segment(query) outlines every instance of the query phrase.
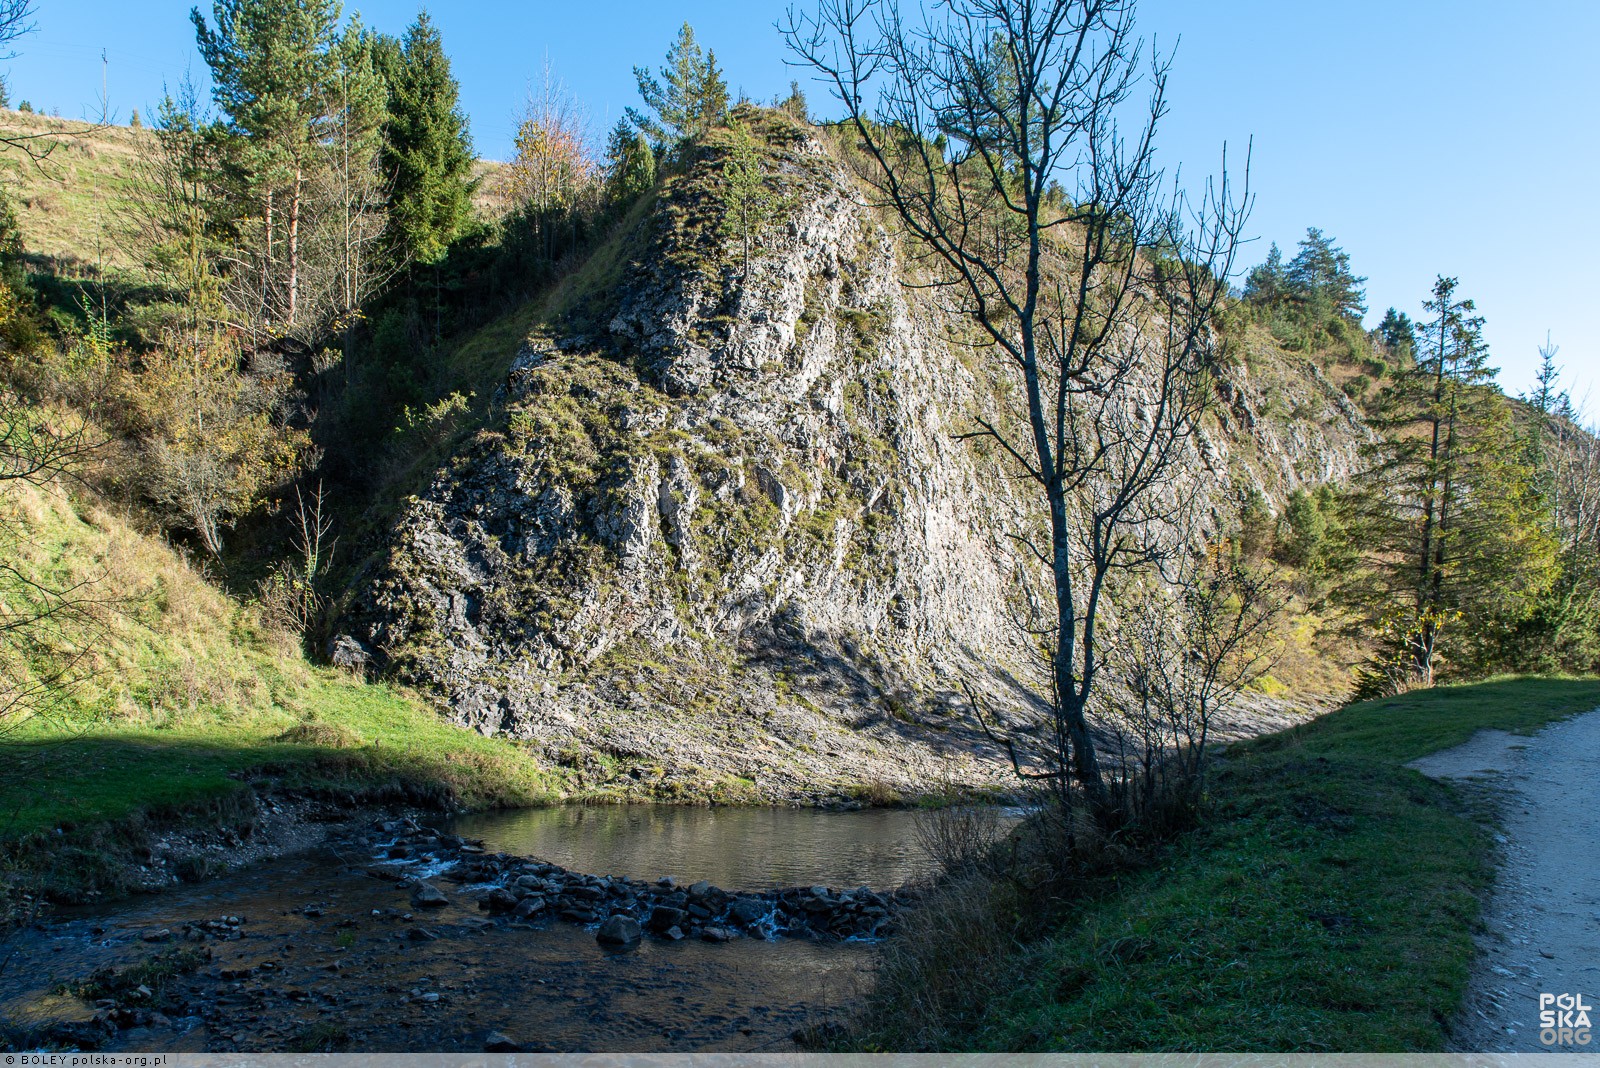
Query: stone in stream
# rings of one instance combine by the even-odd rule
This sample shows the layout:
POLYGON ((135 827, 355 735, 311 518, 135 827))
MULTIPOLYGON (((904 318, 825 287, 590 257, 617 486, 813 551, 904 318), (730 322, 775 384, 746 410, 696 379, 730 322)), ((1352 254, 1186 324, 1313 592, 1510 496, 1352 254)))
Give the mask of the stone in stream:
POLYGON ((422 882, 412 891, 412 905, 421 908, 433 908, 442 907, 448 904, 448 898, 437 888, 426 882, 422 882))
POLYGON ((719 943, 731 941, 735 935, 729 929, 719 926, 708 926, 702 931, 700 936, 703 941, 719 943))
POLYGON ((526 919, 544 910, 547 905, 546 899, 537 895, 530 895, 519 902, 514 911, 514 916, 519 919, 526 919))
POLYGON ((480 907, 485 909, 494 914, 500 914, 514 911, 520 905, 517 896, 505 888, 494 888, 480 902, 480 907))
POLYGON ((742 926, 749 927, 758 923, 767 915, 768 907, 766 902, 758 898, 742 897, 735 901, 729 910, 728 915, 729 920, 742 926))
POLYGON ((642 941, 642 931, 638 922, 630 916, 622 915, 614 915, 605 921, 596 933, 596 940, 603 945, 618 946, 630 946, 642 941))
POLYGON ((651 912, 647 922, 649 929, 654 932, 661 933, 682 923, 685 917, 683 910, 667 905, 658 905, 651 912))

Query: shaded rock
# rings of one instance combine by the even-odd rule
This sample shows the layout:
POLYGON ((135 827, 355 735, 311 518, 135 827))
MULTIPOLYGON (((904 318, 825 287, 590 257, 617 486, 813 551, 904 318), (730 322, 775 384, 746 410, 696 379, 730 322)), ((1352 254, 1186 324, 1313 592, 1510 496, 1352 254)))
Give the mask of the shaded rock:
POLYGON ((434 908, 446 906, 450 902, 445 894, 429 883, 423 881, 413 891, 411 898, 413 906, 421 908, 434 908))
POLYGON ((633 917, 622 915, 614 915, 604 922, 596 933, 596 940, 603 945, 618 946, 627 946, 637 944, 642 938, 642 930, 639 923, 633 917))
POLYGON ((523 1052, 523 1046, 501 1032, 491 1030, 485 1038, 483 1048, 484 1052, 497 1053, 506 1053, 523 1052))
POLYGON ((728 920, 746 927, 757 924, 767 915, 769 908, 767 902, 757 898, 743 897, 736 900, 730 908, 728 914, 728 920))

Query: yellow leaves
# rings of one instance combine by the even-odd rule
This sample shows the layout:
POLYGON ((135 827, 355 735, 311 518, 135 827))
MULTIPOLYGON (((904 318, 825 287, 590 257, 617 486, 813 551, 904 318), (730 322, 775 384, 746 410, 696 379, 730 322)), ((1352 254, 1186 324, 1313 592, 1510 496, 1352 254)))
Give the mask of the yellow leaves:
POLYGON ((515 140, 516 155, 511 164, 510 186, 516 201, 541 213, 557 211, 575 204, 581 192, 598 181, 599 167, 584 139, 581 128, 573 118, 557 108, 541 107, 522 121, 515 140))

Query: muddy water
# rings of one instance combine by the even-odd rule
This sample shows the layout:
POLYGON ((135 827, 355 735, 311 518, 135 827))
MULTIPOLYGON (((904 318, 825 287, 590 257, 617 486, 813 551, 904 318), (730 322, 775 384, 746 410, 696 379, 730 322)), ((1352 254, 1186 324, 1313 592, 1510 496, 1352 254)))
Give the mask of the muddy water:
MULTIPOLYGON (((16 1026, 105 1016, 110 1009, 55 992, 105 964, 120 968, 180 947, 210 954, 198 969, 172 981, 135 1023, 108 1033, 102 1048, 157 1050, 283 1050, 308 1041, 327 1040, 361 1050, 479 1051, 493 1030, 532 1050, 790 1050, 795 1029, 823 1021, 858 994, 870 978, 872 947, 858 943, 744 938, 723 944, 648 940, 630 953, 606 952, 586 928, 564 923, 490 924, 470 896, 447 883, 448 907, 414 915, 407 894, 373 872, 407 870, 356 841, 249 868, 219 880, 104 910, 76 913, 14 937, 0 951, 0 1014, 16 1026), (235 917, 206 936, 185 927, 235 917)), ((548 810, 462 819, 452 830, 484 839, 486 849, 534 856, 591 873, 709 880, 730 890, 801 884, 892 887, 918 871, 914 813, 633 808, 548 810)))

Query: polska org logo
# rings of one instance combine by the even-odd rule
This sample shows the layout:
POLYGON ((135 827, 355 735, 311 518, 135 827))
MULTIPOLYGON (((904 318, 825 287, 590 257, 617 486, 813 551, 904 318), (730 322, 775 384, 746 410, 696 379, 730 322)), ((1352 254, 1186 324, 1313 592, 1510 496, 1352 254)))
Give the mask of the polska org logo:
POLYGON ((1539 998, 1540 1043, 1549 1046, 1564 1045, 1587 1046, 1591 1041, 1590 1004, 1584 1001, 1581 994, 1554 994, 1540 993, 1539 998))

